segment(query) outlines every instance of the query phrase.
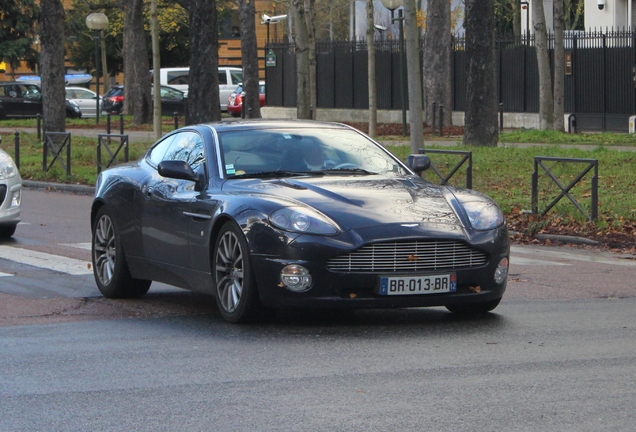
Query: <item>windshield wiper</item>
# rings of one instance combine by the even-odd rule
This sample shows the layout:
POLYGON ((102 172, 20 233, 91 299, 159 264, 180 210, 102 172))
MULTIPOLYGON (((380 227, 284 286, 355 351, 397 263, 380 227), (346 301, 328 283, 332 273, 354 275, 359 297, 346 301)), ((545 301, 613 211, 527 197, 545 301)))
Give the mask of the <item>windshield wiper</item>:
POLYGON ((361 175, 359 174, 366 175, 375 175, 379 173, 369 171, 361 168, 353 168, 346 168, 326 169, 321 171, 322 173, 329 174, 344 174, 361 175))
POLYGON ((248 173, 237 175, 230 176, 230 178, 236 179, 241 178, 266 178, 289 177, 297 176, 318 175, 323 175, 323 173, 318 171, 310 172, 304 172, 281 170, 275 171, 264 171, 260 172, 248 173))

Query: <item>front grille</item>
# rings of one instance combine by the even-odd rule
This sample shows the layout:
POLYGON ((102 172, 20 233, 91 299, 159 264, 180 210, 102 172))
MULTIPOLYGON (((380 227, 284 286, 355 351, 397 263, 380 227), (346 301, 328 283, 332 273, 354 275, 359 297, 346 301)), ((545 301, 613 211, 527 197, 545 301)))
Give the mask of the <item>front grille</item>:
POLYGON ((7 186, 5 185, 0 185, 0 207, 4 202, 5 198, 7 194, 7 186))
POLYGON ((327 265, 328 269, 337 272, 391 273, 400 272, 417 272, 464 269, 483 266, 487 261, 487 253, 474 249, 463 243, 452 241, 415 241, 413 242, 392 242, 367 245, 352 253, 330 259, 327 265))

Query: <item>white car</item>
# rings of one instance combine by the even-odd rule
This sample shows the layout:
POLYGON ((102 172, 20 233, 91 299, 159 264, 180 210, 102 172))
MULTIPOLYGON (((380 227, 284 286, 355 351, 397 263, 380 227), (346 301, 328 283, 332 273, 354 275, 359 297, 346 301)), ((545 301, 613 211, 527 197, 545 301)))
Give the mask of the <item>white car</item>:
POLYGON ((7 153, 0 149, 0 239, 5 239, 9 238, 13 235, 20 220, 21 191, 22 187, 21 177, 13 160, 7 153))
MULTIPOLYGON (((97 95, 94 91, 81 87, 65 87, 66 99, 77 103, 81 111, 83 118, 90 117, 95 117, 96 107, 96 101, 97 95)), ((100 96, 99 101, 101 108, 101 98, 100 96)))

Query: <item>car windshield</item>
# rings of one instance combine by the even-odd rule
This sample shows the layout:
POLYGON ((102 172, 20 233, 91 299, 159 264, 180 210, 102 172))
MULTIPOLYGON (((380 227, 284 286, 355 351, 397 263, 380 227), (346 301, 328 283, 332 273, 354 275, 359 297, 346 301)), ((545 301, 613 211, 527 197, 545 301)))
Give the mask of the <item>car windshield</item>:
POLYGON ((230 178, 259 177, 267 178, 297 175, 370 175, 374 174, 405 175, 407 171, 387 151, 364 136, 353 130, 336 128, 289 128, 287 129, 260 129, 220 132, 219 137, 225 175, 230 178))

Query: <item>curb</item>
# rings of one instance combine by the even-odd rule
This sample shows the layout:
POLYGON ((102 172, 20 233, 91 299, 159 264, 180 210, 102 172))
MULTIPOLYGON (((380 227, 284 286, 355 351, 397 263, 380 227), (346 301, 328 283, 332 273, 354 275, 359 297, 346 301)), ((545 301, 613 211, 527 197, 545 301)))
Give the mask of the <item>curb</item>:
POLYGON ((22 185, 29 188, 34 189, 38 189, 48 191, 52 191, 71 192, 84 194, 89 195, 94 195, 95 191, 94 187, 90 186, 75 184, 54 183, 50 182, 36 181, 26 180, 22 180, 22 185))
POLYGON ((600 243, 597 241, 582 237, 564 235, 548 234, 538 234, 534 237, 543 241, 547 240, 579 245, 585 245, 596 246, 600 243))

